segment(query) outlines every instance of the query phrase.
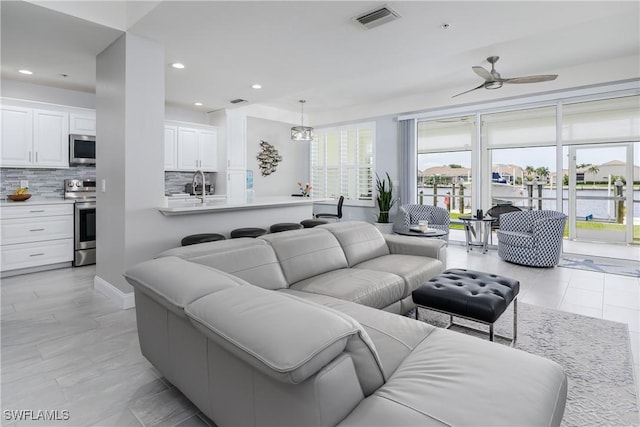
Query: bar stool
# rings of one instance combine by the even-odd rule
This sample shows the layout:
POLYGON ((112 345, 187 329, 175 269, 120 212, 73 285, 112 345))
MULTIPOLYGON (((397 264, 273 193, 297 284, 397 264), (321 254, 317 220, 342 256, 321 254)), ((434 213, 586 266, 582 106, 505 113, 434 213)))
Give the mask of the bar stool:
POLYGON ((230 238, 239 238, 246 237, 255 238, 263 235, 267 233, 267 230, 262 228, 249 227, 245 228, 240 228, 232 230, 230 234, 230 238))
POLYGON ((196 234, 187 236, 181 239, 181 246, 185 246, 202 243, 222 240, 226 240, 224 235, 213 233, 203 233, 201 234, 196 234))
POLYGON ((270 230, 271 233, 275 233, 284 231, 302 229, 303 225, 299 223, 279 223, 271 225, 270 230))
POLYGON ((300 224, 305 228, 311 228, 315 227, 319 225, 326 224, 329 222, 324 220, 318 219, 307 219, 300 222, 300 224))

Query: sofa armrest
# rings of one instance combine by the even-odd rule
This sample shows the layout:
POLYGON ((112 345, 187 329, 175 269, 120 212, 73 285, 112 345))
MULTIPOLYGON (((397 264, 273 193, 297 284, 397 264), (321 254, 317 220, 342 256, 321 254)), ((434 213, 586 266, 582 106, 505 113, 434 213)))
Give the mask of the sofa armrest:
POLYGON ((361 325, 350 317, 314 303, 284 294, 252 286, 239 286, 208 295, 188 305, 184 311, 197 329, 214 342, 257 370, 279 381, 292 384, 301 383, 318 372, 342 353, 351 354, 364 394, 370 393, 384 382, 381 365, 373 344, 361 325))
POLYGON ((438 259, 446 266, 446 242, 440 239, 421 237, 417 237, 397 235, 384 235, 386 241, 391 254, 411 255, 428 257, 438 259))

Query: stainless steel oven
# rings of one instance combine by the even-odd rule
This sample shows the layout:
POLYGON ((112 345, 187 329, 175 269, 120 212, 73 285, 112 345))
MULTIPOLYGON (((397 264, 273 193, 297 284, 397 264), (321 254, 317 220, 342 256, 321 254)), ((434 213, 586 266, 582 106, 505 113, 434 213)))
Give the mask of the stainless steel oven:
POLYGON ((75 205, 74 220, 74 265, 77 266, 87 265, 96 263, 96 201, 83 201, 85 202, 76 201, 75 205))
POLYGON ((82 266, 96 263, 96 209, 95 180, 79 180, 71 179, 64 182, 65 188, 65 198, 75 200, 74 219, 74 266, 82 266))

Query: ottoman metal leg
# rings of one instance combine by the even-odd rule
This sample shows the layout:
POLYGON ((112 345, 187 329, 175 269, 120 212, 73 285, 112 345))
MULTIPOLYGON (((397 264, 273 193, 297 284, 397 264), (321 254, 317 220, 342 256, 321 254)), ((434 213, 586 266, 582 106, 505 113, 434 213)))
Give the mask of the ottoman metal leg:
POLYGON ((485 335, 489 335, 489 340, 493 342, 495 337, 496 337, 510 341, 510 346, 514 348, 517 338, 517 297, 512 301, 513 309, 513 337, 508 337, 496 334, 494 330, 494 323, 490 323, 456 314, 426 306, 420 305, 416 305, 415 319, 418 320, 418 310, 421 308, 438 312, 449 315, 449 323, 443 329, 448 329, 455 326, 485 334, 485 335), (480 323, 489 325, 489 332, 487 332, 456 323, 453 321, 454 316, 480 323))

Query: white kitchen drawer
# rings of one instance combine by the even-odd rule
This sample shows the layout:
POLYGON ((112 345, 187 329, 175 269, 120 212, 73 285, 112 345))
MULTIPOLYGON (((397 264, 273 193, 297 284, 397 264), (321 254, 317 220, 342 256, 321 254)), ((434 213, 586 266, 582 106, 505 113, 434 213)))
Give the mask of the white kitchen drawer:
POLYGON ((10 219, 4 219, 0 222, 1 242, 2 246, 7 245, 50 240, 73 238, 74 231, 73 216, 65 215, 63 216, 39 217, 32 218, 10 219))
POLYGON ((1 209, 1 218, 4 219, 42 217, 48 216, 73 215, 74 203, 66 203, 64 204, 53 204, 31 205, 9 206, 3 206, 1 209))
POLYGON ((0 249, 1 253, 1 271, 5 271, 40 266, 65 262, 69 262, 73 260, 73 238, 68 239, 56 240, 43 242, 29 243, 2 246, 0 249))

